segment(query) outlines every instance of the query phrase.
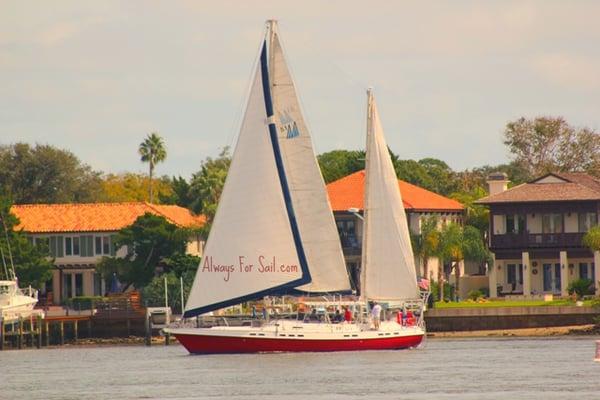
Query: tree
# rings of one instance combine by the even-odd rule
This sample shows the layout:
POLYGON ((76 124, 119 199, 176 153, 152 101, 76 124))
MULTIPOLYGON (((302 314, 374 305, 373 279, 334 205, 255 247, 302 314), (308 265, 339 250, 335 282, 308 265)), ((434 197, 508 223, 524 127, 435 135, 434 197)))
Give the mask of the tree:
POLYGON ((421 225, 420 234, 411 234, 411 239, 413 251, 423 263, 423 274, 425 279, 429 279, 429 271, 428 262, 431 257, 437 255, 440 242, 440 233, 438 229, 438 217, 432 216, 422 220, 421 225))
POLYGON ((170 188, 170 192, 168 195, 159 192, 159 199, 162 204, 175 204, 186 208, 190 208, 193 203, 193 199, 190 193, 190 184, 183 178, 180 176, 178 177, 172 177, 169 183, 170 188))
POLYGON ((525 168, 531 176, 538 176, 551 171, 583 171, 600 176, 600 133, 588 128, 575 128, 570 125, 561 117, 538 117, 532 120, 522 117, 517 120, 508 123, 504 132, 504 144, 508 146, 510 151, 514 156, 514 160, 525 168))
POLYGON ((425 158, 418 161, 412 160, 395 160, 394 165, 398 178, 423 188, 443 195, 447 195, 457 189, 456 174, 444 161, 432 158, 425 158))
POLYGON ((329 183, 361 170, 365 168, 365 151, 334 150, 332 151, 320 154, 317 158, 325 183, 329 183))
MULTIPOLYGON (((461 275, 460 266, 460 262, 464 260, 468 261, 483 262, 489 260, 489 252, 485 246, 480 231, 476 228, 472 226, 465 226, 464 228, 459 225, 454 223, 450 223, 442 228, 438 253, 440 260, 440 264, 443 268, 443 261, 448 261, 450 264, 450 271, 454 270, 456 279, 455 290, 457 294, 460 292, 460 279, 461 275)), ((440 293, 443 293, 443 278, 440 277, 440 293)), ((443 277, 443 269, 442 270, 442 276, 443 277)))
POLYGON ((145 140, 140 145, 138 151, 141 157, 141 162, 149 162, 149 176, 150 186, 149 190, 150 196, 150 203, 153 203, 153 184, 152 179, 155 166, 166 159, 167 154, 163 139, 157 133, 153 132, 147 136, 145 140))
POLYGON ((8 270, 14 265, 15 273, 19 281, 21 287, 31 286, 40 289, 52 276, 52 270, 53 266, 50 256, 48 247, 44 245, 36 245, 27 238, 25 234, 14 229, 19 223, 19 219, 10 212, 11 203, 5 198, 0 197, 0 245, 0 252, 3 264, 0 268, 0 279, 12 279, 11 275, 8 270))
POLYGON ((132 225, 121 230, 115 238, 115 247, 127 246, 128 252, 124 258, 104 257, 97 266, 97 270, 101 273, 105 280, 110 280, 114 273, 124 285, 123 291, 133 284, 137 288, 141 288, 147 285, 157 273, 157 267, 165 267, 165 259, 171 259, 177 254, 185 254, 187 241, 191 233, 189 230, 180 228, 170 223, 165 218, 150 213, 146 213, 138 218, 132 225))
MULTIPOLYGON (((130 173, 125 173, 121 174, 108 174, 104 176, 101 183, 102 191, 96 200, 106 202, 137 202, 149 200, 149 189, 150 183, 146 176, 142 174, 130 173)), ((173 190, 170 180, 166 175, 158 179, 154 179, 153 190, 158 196, 162 203, 164 199, 169 199, 173 194, 173 190)))
POLYGON ((82 164, 78 158, 70 152, 47 145, 37 144, 33 147, 25 143, 17 143, 12 145, 0 147, 0 193, 10 197, 13 202, 21 204, 26 203, 58 203, 89 202, 94 200, 101 191, 100 180, 100 173, 92 170, 88 165, 82 164))
POLYGON ((461 203, 465 208, 465 224, 476 227, 482 233, 487 231, 489 224, 489 209, 483 205, 475 204, 475 201, 486 196, 487 196, 487 191, 480 186, 478 186, 468 192, 454 192, 449 197, 461 203))
POLYGON ((200 171, 193 174, 191 181, 189 194, 192 199, 191 208, 194 213, 206 215, 207 220, 205 229, 208 230, 216 212, 218 202, 224 186, 225 181, 231 161, 229 153, 229 148, 225 146, 217 158, 208 157, 202 162, 200 171))
POLYGON ((589 248, 593 252, 600 251, 600 225, 595 226, 590 228, 583 237, 583 244, 589 248))

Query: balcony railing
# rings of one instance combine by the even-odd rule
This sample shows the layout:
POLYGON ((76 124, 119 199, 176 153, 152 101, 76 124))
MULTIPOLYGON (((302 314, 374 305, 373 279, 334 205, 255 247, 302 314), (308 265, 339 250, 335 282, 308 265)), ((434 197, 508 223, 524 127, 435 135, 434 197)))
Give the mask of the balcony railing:
POLYGON ((509 233, 500 235, 493 235, 491 239, 491 249, 498 249, 523 248, 574 247, 583 247, 582 240, 584 233, 526 233, 514 234, 509 233))

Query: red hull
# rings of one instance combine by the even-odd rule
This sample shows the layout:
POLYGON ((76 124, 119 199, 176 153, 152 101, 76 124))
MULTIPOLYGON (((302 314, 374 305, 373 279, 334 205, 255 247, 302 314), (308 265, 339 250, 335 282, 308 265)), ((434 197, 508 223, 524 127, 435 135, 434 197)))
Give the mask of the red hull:
POLYGON ((424 335, 362 339, 318 340, 294 339, 258 338, 197 335, 175 334, 180 343, 191 353, 196 354, 248 353, 271 352, 320 352, 343 351, 401 349, 418 346, 421 342, 424 335))

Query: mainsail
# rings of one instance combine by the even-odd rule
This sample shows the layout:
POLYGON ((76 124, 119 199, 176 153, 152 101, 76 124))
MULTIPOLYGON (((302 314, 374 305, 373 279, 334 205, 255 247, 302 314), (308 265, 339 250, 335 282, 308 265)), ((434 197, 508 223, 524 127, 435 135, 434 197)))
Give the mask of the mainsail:
POLYGON ((416 281, 416 270, 408 228, 408 224, 396 175, 389 153, 372 91, 368 90, 368 99, 365 191, 364 216, 365 220, 363 238, 362 258, 361 297, 373 300, 402 300, 419 298, 419 293, 416 281))
POLYGON ((263 43, 238 140, 201 263, 198 269, 186 306, 185 318, 268 295, 284 294, 296 289, 307 291, 334 291, 350 289, 339 241, 310 138, 301 114, 293 84, 285 63, 273 21, 269 21, 268 40, 271 49, 267 52, 267 39, 263 43))

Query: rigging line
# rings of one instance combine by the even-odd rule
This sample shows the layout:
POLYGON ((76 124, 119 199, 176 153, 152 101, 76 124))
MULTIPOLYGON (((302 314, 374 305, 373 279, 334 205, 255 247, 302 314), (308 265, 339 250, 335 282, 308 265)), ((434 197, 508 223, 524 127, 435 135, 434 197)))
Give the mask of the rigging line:
POLYGON ((1 243, 0 244, 0 254, 1 256, 4 269, 4 272, 7 280, 9 280, 9 276, 7 266, 3 249, 1 243))
MULTIPOLYGON (((11 266, 12 280, 15 280, 16 278, 11 248, 9 241, 8 233, 7 228, 5 221, 4 216, 0 214, 0 220, 2 220, 2 224, 4 228, 4 230, 6 241, 9 258, 10 264, 11 266)), ((11 278, 10 276, 9 279, 11 278)))

